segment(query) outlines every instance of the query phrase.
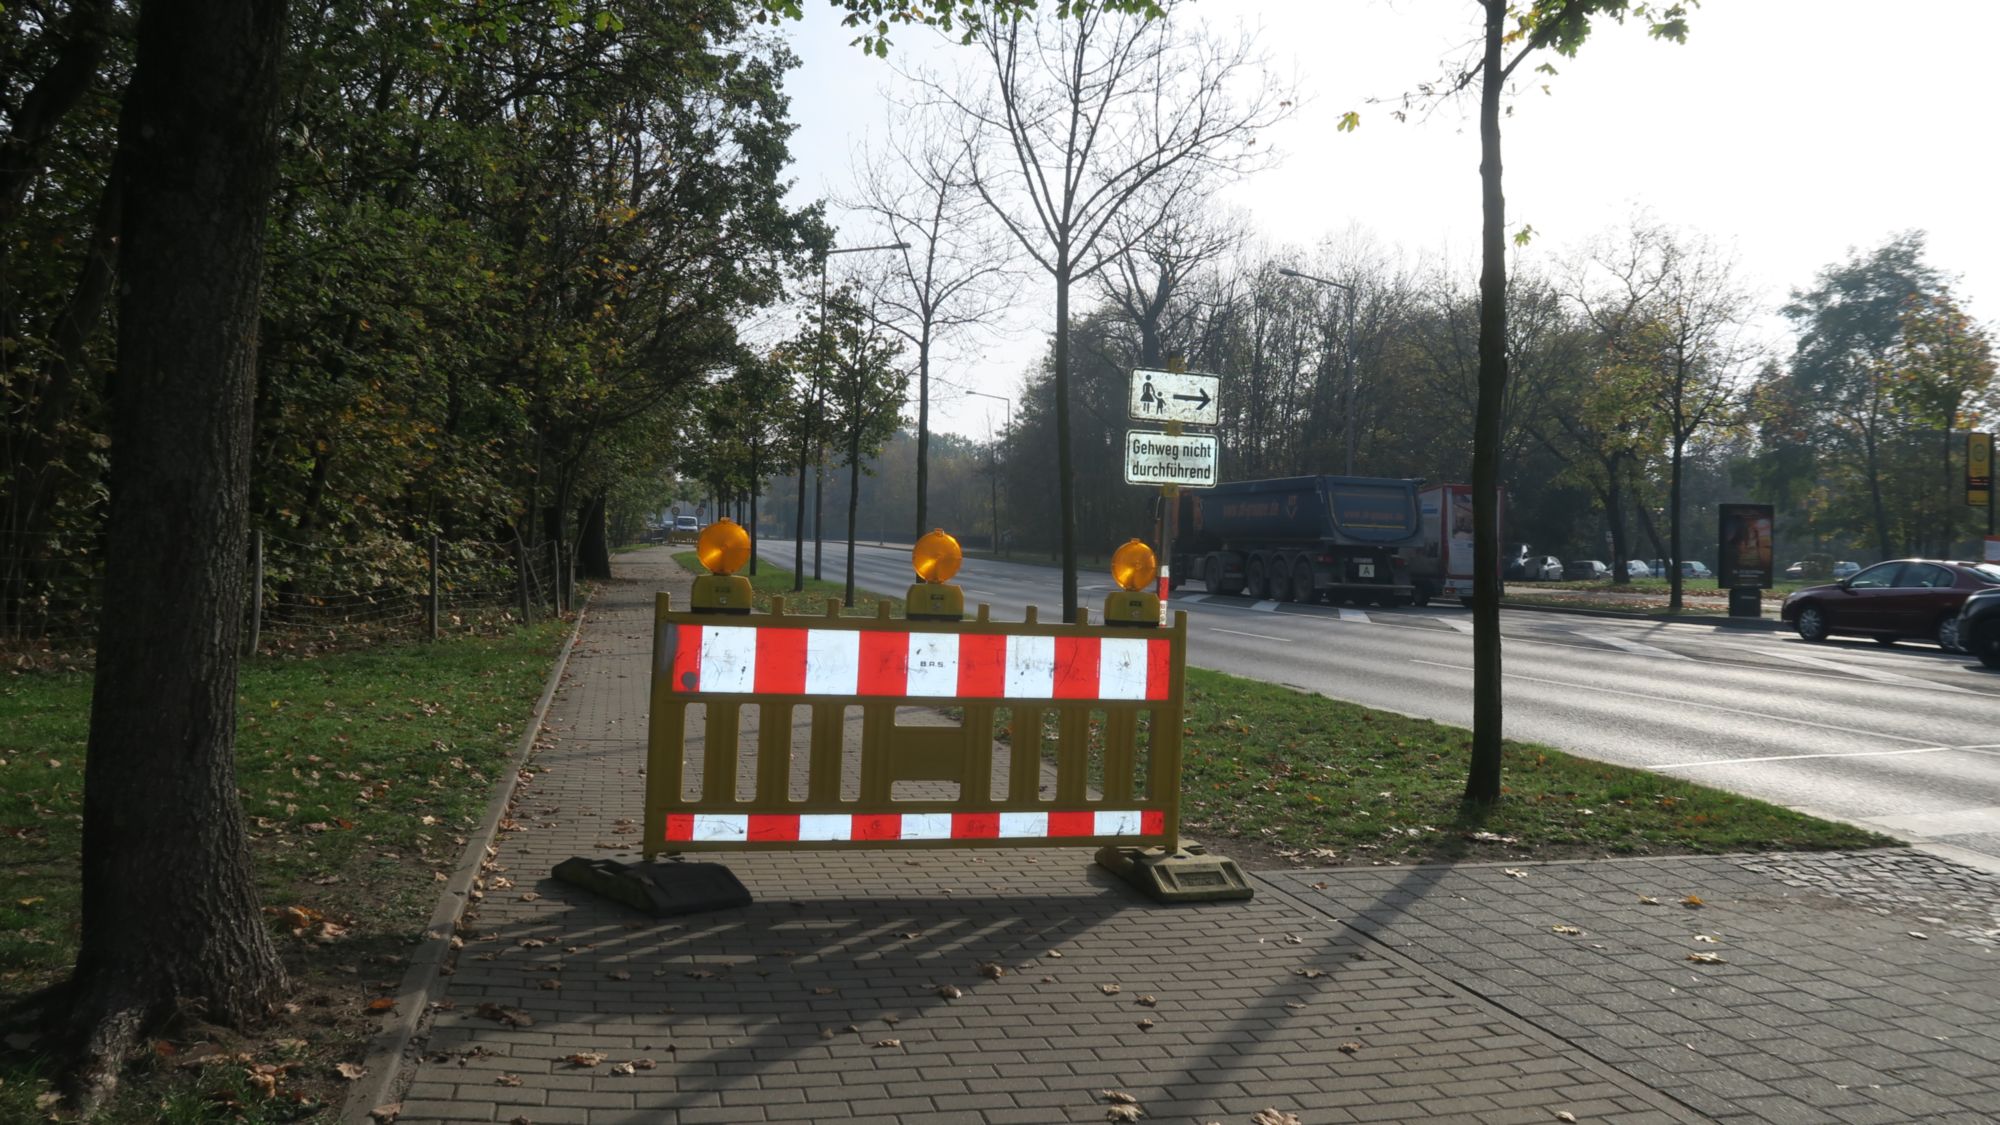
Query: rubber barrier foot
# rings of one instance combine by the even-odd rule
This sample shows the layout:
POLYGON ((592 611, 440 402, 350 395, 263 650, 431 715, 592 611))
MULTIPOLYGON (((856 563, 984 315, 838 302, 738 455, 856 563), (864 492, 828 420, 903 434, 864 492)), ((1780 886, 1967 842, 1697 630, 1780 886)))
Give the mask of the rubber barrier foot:
POLYGON ((1155 847, 1150 849, 1106 847, 1096 853, 1095 862, 1156 900, 1165 903, 1249 900, 1255 893, 1237 864, 1225 857, 1209 855, 1201 845, 1190 843, 1173 853, 1155 847))
POLYGON ((681 862, 628 864, 604 858, 573 857, 555 865, 552 876, 655 917, 669 917, 749 906, 753 900, 748 890, 728 868, 718 863, 681 862))

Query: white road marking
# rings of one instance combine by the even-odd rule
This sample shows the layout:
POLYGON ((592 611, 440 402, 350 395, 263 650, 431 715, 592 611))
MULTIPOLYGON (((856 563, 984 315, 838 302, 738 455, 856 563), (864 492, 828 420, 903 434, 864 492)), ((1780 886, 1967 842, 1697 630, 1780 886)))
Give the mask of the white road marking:
POLYGON ((1690 659, 1681 654, 1643 643, 1608 634, 1579 630, 1571 630, 1573 635, 1630 653, 1649 656, 1679 660, 1690 659))
POLYGON ((1241 631, 1218 627, 1211 627, 1210 631, 1235 635, 1270 641, 1285 643, 1291 643, 1291 639, 1249 632, 1241 631))
POLYGON ((1363 610, 1343 607, 1339 609, 1339 619, 1347 621, 1358 621, 1366 623, 1370 621, 1369 615, 1363 610))
MULTIPOLYGON (((1768 713, 1678 699, 1657 695, 1556 680, 1508 672, 1505 677, 1573 689, 1637 698, 1679 707, 1709 710, 1798 726, 1807 726, 1876 738, 1913 743, 1927 746, 1932 744, 1928 740, 1795 718, 1778 716, 1768 713)), ((1410 663, 1471 672, 1472 667, 1413 659, 1410 663)))
POLYGON ((1255 611, 1266 612, 1275 612, 1278 608, 1280 603, 1273 600, 1261 600, 1254 603, 1248 608, 1255 611))
POLYGON ((1795 652, 1790 649, 1771 646, 1749 646, 1753 651, 1803 665, 1836 671, 1882 683, 1929 688, 1935 690, 1977 694, 1970 689, 1905 675, 1795 652))
POLYGON ((1435 619, 1456 631, 1470 635, 1475 632, 1475 626, 1473 622, 1455 617, 1440 617, 1435 619))
POLYGON ((2000 747, 2000 744, 1981 744, 1970 746, 1931 746, 1880 751, 1836 752, 1707 760, 1653 765, 1646 768, 1659 770, 1803 760, 1860 757, 1892 756, 1949 752, 1987 753, 2000 747))

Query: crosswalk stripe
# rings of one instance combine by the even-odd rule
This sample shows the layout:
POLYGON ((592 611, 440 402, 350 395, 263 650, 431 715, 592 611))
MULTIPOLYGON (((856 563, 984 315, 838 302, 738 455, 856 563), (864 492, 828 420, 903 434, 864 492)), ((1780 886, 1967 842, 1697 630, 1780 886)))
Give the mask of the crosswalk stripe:
POLYGON ((1969 689, 1934 681, 1827 659, 1792 651, 1786 648, 1758 646, 1752 650, 1771 656, 1807 666, 1835 671, 1887 684, 1927 688, 1944 691, 1976 694, 1969 689))
POLYGON ((1608 634, 1577 630, 1572 630, 1572 635, 1624 651, 1636 654, 1670 659, 1685 660, 1689 658, 1681 654, 1651 645, 1608 634))
POLYGON ((1340 608, 1339 614, 1340 619, 1346 621, 1358 621, 1366 623, 1371 620, 1364 610, 1350 608, 1340 608))

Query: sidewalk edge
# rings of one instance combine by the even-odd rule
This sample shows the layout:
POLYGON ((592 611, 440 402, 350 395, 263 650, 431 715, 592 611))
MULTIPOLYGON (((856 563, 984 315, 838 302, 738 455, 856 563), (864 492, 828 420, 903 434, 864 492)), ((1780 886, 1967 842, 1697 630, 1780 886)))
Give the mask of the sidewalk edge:
POLYGON ((365 1077, 350 1090, 337 1119, 344 1125, 370 1125, 372 1109, 392 1103, 414 1076, 417 1061, 410 1050, 430 1023, 430 1003, 442 993, 456 923, 469 901, 468 897, 522 769, 531 754, 590 609, 591 596, 587 596, 576 611, 576 619, 555 660, 525 730, 503 773, 494 781, 482 821, 469 837, 414 950, 396 993, 393 1013, 370 1043, 362 1061, 365 1077))

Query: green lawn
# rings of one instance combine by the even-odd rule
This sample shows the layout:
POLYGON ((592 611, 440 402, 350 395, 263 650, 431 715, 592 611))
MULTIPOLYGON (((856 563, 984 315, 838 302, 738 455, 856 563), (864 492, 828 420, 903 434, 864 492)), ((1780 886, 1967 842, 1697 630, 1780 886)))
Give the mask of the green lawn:
MULTIPOLYGON (((230 1046, 268 1064, 293 1063, 272 1099, 250 1092, 240 1063, 180 1069, 167 1061, 195 1041, 163 1040, 150 1076, 141 1076, 98 1118, 106 1122, 276 1121, 309 1118, 322 1105, 329 1116, 342 1090, 332 1064, 356 1059, 370 1018, 358 1015, 364 999, 400 977, 405 954, 437 900, 438 875, 455 861, 523 731, 569 622, 550 620, 499 635, 454 637, 431 645, 394 645, 309 658, 267 658, 245 664, 239 693, 238 779, 267 913, 296 907, 301 913, 271 919, 292 971, 302 1010, 253 1040, 230 1046)), ((74 958, 78 927, 77 872, 90 673, 15 673, 0 682, 0 1000, 12 1001, 60 978, 74 958)), ((31 1121, 47 1068, 31 1048, 0 1054, 0 1121, 31 1121)))

